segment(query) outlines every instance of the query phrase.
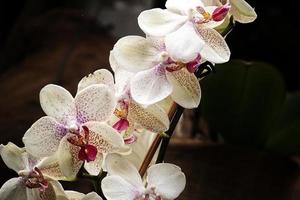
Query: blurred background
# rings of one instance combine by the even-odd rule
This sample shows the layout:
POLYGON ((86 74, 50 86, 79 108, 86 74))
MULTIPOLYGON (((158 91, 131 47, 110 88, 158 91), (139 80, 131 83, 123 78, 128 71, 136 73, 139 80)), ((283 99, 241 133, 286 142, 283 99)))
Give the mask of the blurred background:
MULTIPOLYGON (((238 200, 283 199, 292 200, 300 198, 300 180, 299 171, 296 163, 300 150, 299 104, 298 51, 300 44, 300 31, 297 27, 299 23, 299 1, 247 0, 255 9, 259 17, 254 23, 245 25, 237 23, 230 35, 226 39, 231 50, 233 59, 241 59, 245 61, 236 60, 224 66, 216 66, 217 73, 211 75, 201 83, 203 96, 201 106, 195 111, 187 111, 176 130, 176 134, 167 153, 166 161, 180 165, 187 176, 187 187, 179 199, 222 200, 238 200)), ((30 125, 44 114, 39 105, 38 95, 41 88, 48 83, 54 83, 62 85, 74 94, 79 80, 84 76, 100 68, 110 69, 108 59, 109 53, 117 39, 123 36, 135 34, 143 35, 138 27, 136 18, 141 11, 155 7, 164 7, 165 1, 157 0, 25 0, 14 3, 7 1, 0 1, 0 95, 0 143, 4 144, 11 141, 22 147, 21 138, 30 125)), ((0 185, 16 174, 0 162, 0 185)), ((89 185, 81 182, 77 186, 84 192, 90 191, 89 185)), ((72 188, 69 183, 65 188, 72 188)))

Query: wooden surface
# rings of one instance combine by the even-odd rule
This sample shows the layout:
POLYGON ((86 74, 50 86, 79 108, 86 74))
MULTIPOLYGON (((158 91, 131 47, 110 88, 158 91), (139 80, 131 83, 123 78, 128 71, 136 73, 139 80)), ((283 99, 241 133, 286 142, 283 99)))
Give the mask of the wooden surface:
MULTIPOLYGON (((82 16, 75 11, 61 11, 57 10, 28 20, 15 30, 19 33, 14 35, 14 41, 8 49, 13 49, 17 43, 15 55, 6 55, 14 60, 5 61, 9 65, 9 69, 3 72, 0 77, 0 114, 0 142, 5 144, 10 141, 22 146, 21 139, 23 135, 33 122, 43 115, 39 102, 38 95, 41 88, 48 83, 56 83, 62 85, 74 94, 80 78, 97 69, 108 66, 109 51, 113 46, 114 42, 92 19, 82 16)), ((186 189, 179 199, 220 200, 294 200, 299 199, 299 180, 298 170, 295 165, 286 159, 262 155, 254 152, 223 146, 208 145, 190 140, 183 142, 174 140, 167 153, 166 161, 180 165, 187 176, 187 185, 186 189)), ((16 176, 14 172, 6 168, 1 160, 0 165, 1 174, 0 179, 1 186, 8 178, 16 176)), ((91 185, 83 181, 74 185, 84 192, 89 192, 91 185)), ((73 183, 64 185, 70 190, 73 183)))

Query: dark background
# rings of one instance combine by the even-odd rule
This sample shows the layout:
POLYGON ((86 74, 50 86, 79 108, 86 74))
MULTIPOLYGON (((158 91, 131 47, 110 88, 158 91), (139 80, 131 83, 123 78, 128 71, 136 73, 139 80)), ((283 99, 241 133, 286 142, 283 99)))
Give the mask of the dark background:
MULTIPOLYGON (((5 144, 10 141, 22 146, 21 137, 34 121, 43 116, 38 99, 38 93, 41 88, 48 83, 56 83, 64 86, 74 94, 77 82, 85 75, 101 67, 109 66, 108 59, 109 51, 119 36, 139 33, 136 19, 121 13, 117 10, 115 14, 107 15, 108 20, 123 21, 124 31, 114 32, 114 25, 99 20, 103 14, 103 10, 109 10, 115 1, 95 0, 62 0, 58 1, 48 0, 29 0, 16 2, 8 1, 1 1, 0 8, 0 96, 0 143, 5 144), (125 22, 134 25, 136 29, 126 29, 125 22)), ((254 23, 245 25, 237 23, 235 28, 227 38, 232 53, 232 57, 251 61, 263 61, 273 64, 281 73, 284 78, 288 91, 294 91, 299 90, 300 84, 298 77, 300 36, 299 21, 299 1, 247 0, 256 10, 258 18, 254 23)), ((216 188, 222 185, 226 185, 229 179, 233 179, 226 189, 220 189, 220 194, 214 194, 213 189, 206 197, 211 200, 218 199, 226 200, 247 199, 272 199, 262 193, 261 198, 250 196, 257 191, 246 184, 240 192, 234 192, 234 188, 242 185, 255 175, 259 176, 263 172, 248 174, 249 162, 256 166, 257 159, 247 153, 241 162, 237 162, 234 169, 238 171, 235 178, 227 174, 223 179, 218 177, 217 182, 209 183, 210 178, 202 180, 196 176, 198 168, 187 163, 196 159, 203 160, 217 167, 211 173, 218 174, 226 174, 218 166, 222 165, 222 159, 231 159, 226 153, 227 149, 217 149, 213 150, 216 161, 210 161, 207 156, 212 152, 205 147, 200 155, 191 152, 196 150, 182 147, 184 149, 173 148, 166 158, 171 161, 183 165, 183 169, 187 170, 194 184, 187 190, 192 192, 199 191, 198 183, 203 185, 207 184, 216 188), (239 165, 248 168, 241 171, 239 165)), ((9 178, 16 175, 0 161, 1 174, 0 179, 0 186, 9 178)), ((266 188, 270 192, 283 190, 281 186, 285 183, 273 177, 270 182, 281 182, 274 187, 266 188)), ((274 172, 281 175, 285 169, 290 169, 285 162, 278 165, 274 172)), ((157 0, 147 4, 154 7, 164 7, 164 1, 157 0)), ((186 191, 185 197, 197 199, 186 191)), ((273 199, 285 199, 279 195, 274 195, 273 199)), ((201 169, 210 167, 199 164, 201 169)), ((134 0, 125 2, 134 4, 134 0)), ((200 191, 205 193, 204 188, 200 191)), ((118 26, 122 26, 122 21, 118 26)), ((273 161, 267 165, 272 165, 273 161)))

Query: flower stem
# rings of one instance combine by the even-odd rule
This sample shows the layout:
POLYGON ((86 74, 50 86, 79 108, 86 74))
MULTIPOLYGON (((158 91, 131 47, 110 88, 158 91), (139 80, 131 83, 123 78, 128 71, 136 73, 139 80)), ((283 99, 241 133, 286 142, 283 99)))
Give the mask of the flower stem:
MULTIPOLYGON (((154 156, 154 155, 158 148, 160 143, 161 143, 162 139, 161 135, 159 134, 157 134, 148 151, 141 166, 139 170, 140 175, 143 177, 148 167, 154 156)), ((168 114, 170 120, 171 119, 172 119, 177 109, 178 105, 175 103, 173 103, 168 114)))

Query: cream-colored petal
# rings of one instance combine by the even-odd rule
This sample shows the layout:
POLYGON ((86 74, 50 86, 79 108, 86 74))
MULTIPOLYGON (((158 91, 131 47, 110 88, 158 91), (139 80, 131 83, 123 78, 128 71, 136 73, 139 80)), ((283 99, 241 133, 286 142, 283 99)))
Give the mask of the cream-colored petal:
POLYGON ((235 20, 241 23, 250 23, 254 21, 257 17, 257 15, 254 9, 244 0, 230 0, 231 5, 231 9, 230 11, 233 16, 235 20))
POLYGON ((25 152, 25 150, 24 148, 20 148, 14 144, 10 142, 6 145, 0 145, 0 154, 3 160, 7 167, 17 172, 26 168, 26 164, 24 162, 23 156, 25 152))
POLYGON ((77 121, 81 123, 84 123, 88 121, 105 121, 109 119, 113 113, 115 109, 116 103, 116 99, 114 94, 114 90, 106 85, 100 84, 96 84, 98 85, 92 85, 82 90, 77 94, 75 98, 75 102, 77 113, 77 121))
POLYGON ((202 26, 198 26, 198 32, 203 40, 205 41, 205 46, 201 49, 200 54, 202 58, 208 61, 215 63, 223 63, 229 61, 230 55, 230 50, 225 40, 224 39, 216 30, 202 26))
POLYGON ((89 122, 87 123, 83 124, 89 128, 90 134, 89 143, 93 144, 94 145, 103 153, 123 152, 125 150, 129 150, 126 146, 122 137, 116 130, 104 123, 96 122, 89 122))
POLYGON ((130 85, 130 91, 133 99, 137 102, 144 105, 150 105, 158 102, 162 100, 171 94, 172 90, 172 86, 171 85, 168 81, 165 74, 165 70, 161 67, 157 67, 137 73, 131 80, 130 85))
POLYGON ((139 36, 127 36, 118 40, 118 41, 114 46, 112 53, 115 60, 114 62, 118 64, 118 66, 128 71, 135 72, 136 72, 154 67, 157 62, 158 62, 160 57, 159 56, 160 50, 155 48, 156 47, 152 45, 150 41, 143 37, 139 36))
POLYGON ((21 178, 13 178, 11 179, 10 179, 3 184, 0 190, 0 199, 3 200, 27 200, 26 189, 21 178))
POLYGON ((106 197, 107 200, 134 200, 141 196, 143 192, 143 190, 138 190, 140 189, 136 188, 127 181, 122 178, 118 176, 112 175, 114 176, 108 176, 103 179, 101 183, 101 187, 105 197, 106 197))
POLYGON ((107 171, 109 175, 115 175, 120 177, 128 182, 133 186, 136 188, 139 188, 143 186, 143 183, 141 178, 136 167, 120 155, 116 154, 111 154, 106 157, 106 165, 107 171))
POLYGON ((202 48, 204 47, 205 43, 201 37, 199 35, 195 29, 194 25, 190 22, 188 22, 185 24, 179 29, 177 31, 170 34, 165 38, 166 49, 172 59, 176 61, 180 61, 184 63, 187 63, 195 59, 199 54, 202 48))
POLYGON ((45 116, 36 121, 26 132, 23 138, 23 142, 25 145, 27 152, 37 157, 42 157, 49 156, 53 154, 57 151, 60 141, 66 134, 67 130, 63 125, 58 123, 54 118, 47 116, 45 116))
POLYGON ((38 162, 36 166, 42 173, 45 178, 53 180, 68 180, 67 177, 64 176, 60 168, 58 158, 57 159, 58 154, 55 154, 49 157, 46 157, 42 159, 38 162))
POLYGON ((153 105, 148 106, 145 108, 141 106, 133 101, 131 101, 129 105, 128 120, 131 122, 139 124, 139 125, 148 130, 153 132, 158 133, 164 132, 168 130, 170 121, 167 114, 162 108, 155 104, 153 105))
POLYGON ((155 187, 155 191, 163 198, 161 199, 176 199, 184 189, 186 184, 186 178, 184 174, 181 170, 180 168, 175 165, 167 163, 160 163, 162 164, 157 164, 150 167, 147 171, 147 180, 148 184, 147 188, 155 187))
POLYGON ((67 141, 68 135, 66 135, 61 141, 57 152, 57 156, 60 169, 62 173, 66 178, 70 180, 75 179, 75 178, 83 163, 83 161, 79 160, 78 155, 80 149, 81 148, 71 144, 67 141))
POLYGON ((77 93, 81 91, 91 85, 96 84, 102 84, 106 85, 111 88, 114 88, 114 80, 113 76, 111 72, 105 69, 100 69, 96 71, 81 79, 81 80, 78 85, 78 88, 77 93))
POLYGON ((67 195, 69 200, 102 200, 102 199, 97 193, 93 192, 91 192, 85 195, 85 194, 79 192, 73 191, 65 191, 65 192, 67 195))
POLYGON ((170 33, 175 31, 179 28, 188 20, 188 16, 178 14, 165 9, 156 8, 154 9, 148 10, 141 12, 141 13, 138 17, 138 23, 140 27, 144 32, 146 35, 155 36, 164 36, 170 33))
POLYGON ((178 104, 185 108, 189 109, 198 107, 201 97, 201 91, 199 82, 194 74, 189 72, 184 68, 182 69, 177 71, 171 72, 167 72, 167 77, 169 81, 173 86, 173 91, 171 95, 172 99, 178 104))
POLYGON ((84 167, 89 174, 96 176, 98 176, 101 171, 102 167, 103 159, 103 155, 98 149, 98 152, 96 156, 96 159, 94 161, 90 161, 90 162, 85 161, 84 166, 84 167))
POLYGON ((47 115, 52 117, 54 118, 59 122, 65 125, 67 125, 76 120, 76 111, 74 101, 74 99, 70 93, 65 89, 64 88, 57 85, 49 84, 44 87, 40 92, 40 103, 43 110, 47 115))

